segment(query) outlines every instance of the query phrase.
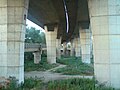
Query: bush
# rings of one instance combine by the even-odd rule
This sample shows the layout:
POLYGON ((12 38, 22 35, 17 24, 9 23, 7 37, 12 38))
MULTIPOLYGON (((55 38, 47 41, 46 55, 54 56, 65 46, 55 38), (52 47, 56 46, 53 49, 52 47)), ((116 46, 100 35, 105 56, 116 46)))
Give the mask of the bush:
POLYGON ((32 79, 34 78, 27 78, 29 79, 25 79, 25 83, 23 85, 24 88, 32 89, 33 88, 42 88, 42 80, 38 78, 32 79))
POLYGON ((33 60, 34 58, 34 56, 32 52, 25 52, 24 54, 24 58, 25 62, 27 60, 33 60))
POLYGON ((42 52, 41 57, 47 57, 47 52, 43 51, 42 52))

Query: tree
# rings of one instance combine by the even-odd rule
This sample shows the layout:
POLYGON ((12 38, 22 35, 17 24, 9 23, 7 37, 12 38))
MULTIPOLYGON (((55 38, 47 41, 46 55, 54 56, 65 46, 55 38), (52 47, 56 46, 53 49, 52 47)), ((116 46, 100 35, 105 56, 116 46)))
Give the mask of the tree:
POLYGON ((36 30, 35 28, 31 27, 32 28, 27 28, 26 30, 25 39, 25 43, 41 43, 45 44, 46 43, 45 38, 45 33, 40 31, 41 30, 36 30))
POLYGON ((42 32, 40 34, 41 39, 43 44, 46 44, 46 41, 45 34, 46 33, 42 32))
MULTIPOLYGON (((25 41, 25 43, 39 43, 46 44, 45 33, 39 30, 34 29, 36 28, 30 27, 32 28, 26 28, 25 41)), ((25 52, 25 60, 33 60, 33 56, 32 52, 25 52)))

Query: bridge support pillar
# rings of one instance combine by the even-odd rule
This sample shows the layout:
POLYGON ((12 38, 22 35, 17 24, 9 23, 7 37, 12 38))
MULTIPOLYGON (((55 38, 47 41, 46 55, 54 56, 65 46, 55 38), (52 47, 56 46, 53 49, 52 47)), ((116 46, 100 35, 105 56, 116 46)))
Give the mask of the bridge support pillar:
POLYGON ((9 76, 14 77, 16 77, 16 80, 17 78, 19 83, 24 82, 24 41, 25 35, 26 23, 28 7, 29 0, 0 0, 0 77, 2 76, 8 78, 9 76))
POLYGON ((70 56, 75 56, 75 45, 74 40, 75 40, 74 38, 71 42, 71 47, 70 56))
POLYGON ((75 39, 75 55, 76 57, 80 57, 80 38, 78 37, 76 38, 75 39))
POLYGON ((41 60, 41 52, 39 51, 37 51, 33 53, 34 57, 34 64, 39 64, 41 60))
POLYGON ((56 63, 56 43, 57 33, 57 29, 59 28, 56 27, 55 26, 53 31, 48 31, 48 27, 46 26, 45 25, 46 37, 47 51, 47 59, 48 63, 52 64, 55 63, 56 63))
POLYGON ((67 44, 65 41, 63 44, 63 55, 66 56, 67 44))
POLYGON ((60 59, 61 57, 61 37, 60 39, 56 39, 56 47, 57 51, 56 49, 57 53, 56 51, 57 55, 57 58, 60 59))
POLYGON ((90 60, 91 54, 90 56, 91 52, 90 49, 91 51, 91 33, 89 29, 82 29, 80 28, 79 32, 80 30, 80 38, 81 46, 82 60, 83 63, 87 63, 90 64, 90 60))
POLYGON ((93 43, 94 61, 94 68, 95 78, 101 83, 103 83, 109 86, 116 88, 120 88, 120 53, 120 0, 89 0, 89 6, 90 16, 91 28, 93 35, 93 43))

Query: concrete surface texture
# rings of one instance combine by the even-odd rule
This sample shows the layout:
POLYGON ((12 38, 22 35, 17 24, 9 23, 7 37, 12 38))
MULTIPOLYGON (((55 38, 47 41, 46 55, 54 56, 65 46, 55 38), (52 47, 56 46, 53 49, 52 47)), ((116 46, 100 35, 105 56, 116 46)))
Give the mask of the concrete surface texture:
POLYGON ((25 31, 27 15, 28 7, 28 0, 0 0, 0 77, 3 76, 7 78, 10 76, 15 76, 19 81, 20 82, 24 81, 24 45, 25 31))
POLYGON ((45 26, 46 35, 46 39, 47 51, 47 57, 48 63, 52 63, 50 64, 55 63, 56 63, 56 43, 57 33, 57 29, 59 28, 56 27, 55 26, 53 31, 48 31, 47 26, 45 26))
POLYGON ((84 63, 88 63, 89 65, 90 61, 90 58, 91 54, 90 56, 91 52, 90 54, 91 50, 90 52, 91 48, 91 33, 89 29, 80 29, 82 28, 79 29, 80 35, 81 49, 82 57, 81 55, 82 59, 83 64, 84 63))
POLYGON ((120 88, 120 78, 119 80, 120 72, 120 52, 120 0, 89 0, 89 8, 90 14, 91 28, 93 35, 93 40, 94 64, 95 75, 96 79, 100 82, 104 82, 107 84, 105 85, 111 86, 116 88, 120 88))

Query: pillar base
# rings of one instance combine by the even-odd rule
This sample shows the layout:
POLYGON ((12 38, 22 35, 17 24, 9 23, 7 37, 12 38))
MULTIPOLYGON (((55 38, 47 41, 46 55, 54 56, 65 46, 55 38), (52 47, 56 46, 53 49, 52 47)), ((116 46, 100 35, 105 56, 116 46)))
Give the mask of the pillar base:
POLYGON ((15 77, 18 81, 18 83, 24 83, 24 65, 22 66, 1 66, 0 69, 1 73, 0 71, 0 77, 6 77, 4 78, 15 77))
POLYGON ((47 60, 49 64, 55 64, 56 62, 56 57, 47 57, 47 60))

